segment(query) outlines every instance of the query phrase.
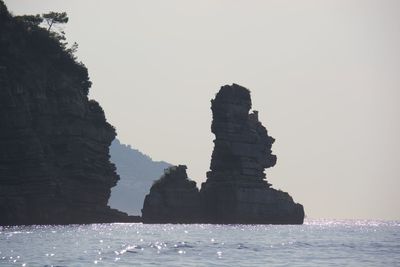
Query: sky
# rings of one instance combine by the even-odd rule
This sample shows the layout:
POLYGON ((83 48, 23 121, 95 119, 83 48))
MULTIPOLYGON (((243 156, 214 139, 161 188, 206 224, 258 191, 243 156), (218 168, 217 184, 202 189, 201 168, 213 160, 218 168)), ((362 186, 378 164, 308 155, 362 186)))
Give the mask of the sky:
POLYGON ((210 130, 211 118, 210 101, 222 85, 236 83, 251 90, 253 109, 258 110, 260 120, 276 140, 272 150, 278 157, 277 165, 266 171, 268 181, 276 188, 289 192, 296 202, 303 204, 308 218, 365 219, 400 219, 400 0, 371 0, 233 1, 229 0, 171 1, 29 0, 4 0, 10 10, 15 15, 44 13, 50 11, 67 12, 70 20, 64 28, 68 42, 79 44, 77 56, 88 67, 92 85, 90 96, 100 102, 105 111, 107 120, 116 127, 120 141, 131 145, 157 160, 162 160, 175 164, 187 164, 189 176, 200 184, 206 179, 206 173, 209 169, 214 137, 210 130))

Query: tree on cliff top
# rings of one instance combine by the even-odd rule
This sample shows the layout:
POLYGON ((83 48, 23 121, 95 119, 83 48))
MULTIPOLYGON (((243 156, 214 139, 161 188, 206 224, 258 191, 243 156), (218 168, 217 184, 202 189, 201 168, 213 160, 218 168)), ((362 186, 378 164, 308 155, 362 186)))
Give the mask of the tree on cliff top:
POLYGON ((49 33, 53 25, 58 24, 62 24, 67 23, 69 19, 66 12, 60 12, 62 13, 56 12, 51 12, 47 13, 42 15, 42 16, 45 22, 47 23, 48 27, 48 31, 49 33))
MULTIPOLYGON (((51 12, 40 15, 39 14, 35 15, 28 15, 16 16, 15 18, 20 21, 24 22, 27 26, 31 27, 35 26, 39 27, 44 21, 47 25, 47 31, 52 38, 60 42, 64 50, 68 50, 66 48, 67 43, 62 41, 66 40, 64 31, 59 29, 58 28, 59 32, 55 31, 51 31, 53 26, 60 24, 66 24, 69 20, 66 12, 55 12, 51 11, 51 12)), ((70 49, 66 52, 71 52, 71 51, 75 52, 77 48, 74 43, 74 47, 70 49)))
POLYGON ((47 30, 52 38, 56 39, 56 40, 60 41, 61 45, 65 51, 66 49, 67 42, 63 42, 66 40, 65 36, 65 32, 62 30, 58 31, 60 32, 55 31, 51 31, 52 27, 58 24, 63 24, 68 23, 69 19, 66 12, 55 12, 51 11, 51 12, 43 14, 42 15, 43 20, 47 25, 48 26, 47 30))
POLYGON ((67 71, 75 74, 74 75, 77 86, 81 87, 85 95, 87 95, 91 86, 87 68, 82 62, 78 62, 75 53, 78 47, 77 43, 67 46, 65 34, 60 28, 54 26, 67 23, 69 20, 66 12, 51 12, 43 14, 14 16, 8 12, 6 5, 0 0, 0 30, 1 34, 0 43, 0 61, 5 61, 3 58, 3 51, 9 51, 11 48, 15 53, 16 57, 13 58, 9 57, 3 65, 16 67, 22 66, 26 63, 22 60, 29 57, 32 60, 48 61, 58 67, 51 70, 54 74, 57 70, 65 72, 67 71), (9 34, 3 35, 3 30, 9 34))

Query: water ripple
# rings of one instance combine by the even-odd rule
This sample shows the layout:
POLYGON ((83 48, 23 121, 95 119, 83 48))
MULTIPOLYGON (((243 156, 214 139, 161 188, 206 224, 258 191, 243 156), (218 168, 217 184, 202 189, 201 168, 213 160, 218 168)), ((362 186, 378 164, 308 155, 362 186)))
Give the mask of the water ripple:
POLYGON ((150 266, 175 266, 179 265, 192 266, 341 266, 400 266, 400 223, 396 221, 336 220, 307 220, 304 225, 209 225, 203 224, 183 225, 103 224, 59 226, 38 226, 0 227, 0 266, 150 266))

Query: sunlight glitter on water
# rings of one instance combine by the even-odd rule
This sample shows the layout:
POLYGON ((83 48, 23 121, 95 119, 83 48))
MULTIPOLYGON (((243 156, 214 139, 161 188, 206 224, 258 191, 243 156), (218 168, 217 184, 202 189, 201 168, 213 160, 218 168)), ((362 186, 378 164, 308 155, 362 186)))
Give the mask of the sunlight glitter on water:
POLYGON ((0 266, 75 266, 126 266, 135 265, 174 266, 178 265, 197 266, 275 266, 279 265, 300 266, 341 266, 345 265, 358 266, 397 266, 400 261, 400 223, 392 221, 340 220, 307 220, 304 225, 184 225, 104 224, 57 226, 29 226, 0 228, 0 266))
POLYGON ((304 221, 304 225, 316 225, 325 226, 323 225, 332 226, 378 226, 376 227, 383 226, 400 226, 400 222, 398 221, 373 220, 340 220, 334 219, 336 220, 324 219, 314 219, 310 220, 310 219, 304 221))

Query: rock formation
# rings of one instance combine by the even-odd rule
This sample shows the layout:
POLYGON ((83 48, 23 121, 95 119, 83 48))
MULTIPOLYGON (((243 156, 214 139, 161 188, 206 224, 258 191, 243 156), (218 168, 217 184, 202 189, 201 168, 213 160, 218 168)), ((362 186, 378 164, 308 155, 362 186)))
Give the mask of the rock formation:
POLYGON ((159 222, 198 222, 230 224, 303 224, 304 214, 303 206, 295 203, 288 193, 273 189, 266 179, 264 169, 274 166, 276 162, 276 156, 272 154, 271 147, 275 140, 268 135, 266 128, 259 122, 257 110, 250 113, 251 105, 250 91, 234 83, 232 86, 223 86, 212 102, 213 121, 211 128, 216 137, 214 141, 215 146, 213 151, 210 170, 207 174, 207 181, 202 184, 199 197, 194 184, 187 181, 182 169, 179 175, 173 171, 171 176, 176 178, 163 177, 164 183, 160 183, 153 187, 150 193, 146 198, 143 210, 143 222, 159 222), (192 214, 201 214, 196 219, 192 214), (180 185, 175 181, 182 181, 180 185), (198 200, 198 205, 194 202, 198 200))
POLYGON ((166 169, 164 175, 154 183, 145 199, 142 214, 142 220, 146 223, 197 223, 201 221, 200 206, 201 204, 199 192, 194 181, 189 180, 186 171, 186 166, 182 165, 177 166, 173 166, 166 169))
POLYGON ((87 95, 90 84, 87 71, 83 64, 76 62, 74 57, 51 32, 37 26, 30 17, 20 18, 11 16, 2 1, 0 1, 0 157, 0 225, 31 224, 56 224, 129 221, 138 219, 116 210, 110 209, 107 205, 111 187, 115 186, 119 178, 115 171, 115 166, 109 162, 109 145, 116 135, 115 130, 106 120, 103 110, 96 101, 88 99, 87 95))
POLYGON ((265 127, 259 122, 257 110, 249 114, 251 107, 251 100, 249 90, 236 84, 230 86, 223 86, 212 102, 211 108, 213 113, 212 132, 216 135, 210 170, 207 174, 207 181, 202 184, 201 193, 204 200, 204 215, 207 221, 213 223, 251 223, 268 224, 272 223, 285 224, 298 224, 303 223, 304 213, 302 205, 294 203, 291 197, 286 193, 271 188, 269 183, 265 179, 264 169, 274 166, 276 162, 276 156, 272 154, 271 147, 275 140, 269 136, 265 127))

